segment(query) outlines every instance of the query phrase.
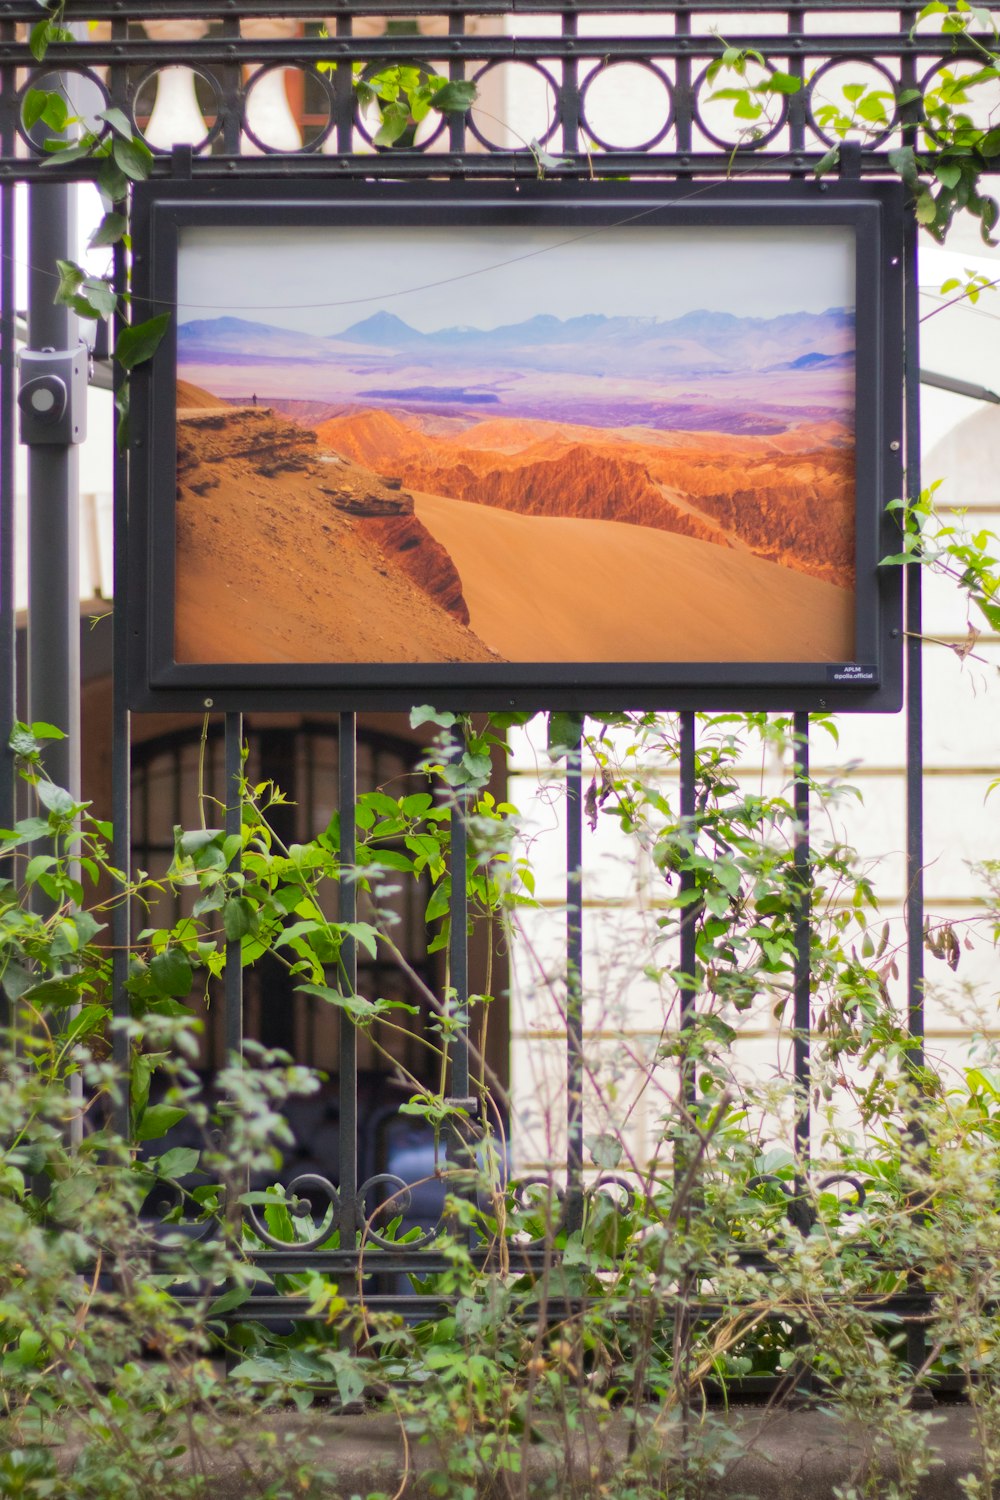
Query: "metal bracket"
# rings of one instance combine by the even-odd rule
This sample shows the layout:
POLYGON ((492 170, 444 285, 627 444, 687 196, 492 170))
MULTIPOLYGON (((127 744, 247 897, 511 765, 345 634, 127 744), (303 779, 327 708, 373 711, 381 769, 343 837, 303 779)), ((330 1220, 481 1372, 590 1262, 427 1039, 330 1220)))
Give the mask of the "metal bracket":
POLYGON ((183 180, 191 180, 193 175, 193 146, 188 143, 177 143, 172 146, 170 156, 170 169, 172 178, 183 180))
POLYGON ((839 175, 842 180, 860 180, 862 173, 862 148, 860 142, 853 140, 843 140, 839 148, 839 175))
POLYGON ((20 441, 27 445, 66 446, 83 443, 87 430, 87 389, 89 356, 85 345, 73 350, 22 350, 19 355, 19 382, 17 399, 20 412, 20 441))

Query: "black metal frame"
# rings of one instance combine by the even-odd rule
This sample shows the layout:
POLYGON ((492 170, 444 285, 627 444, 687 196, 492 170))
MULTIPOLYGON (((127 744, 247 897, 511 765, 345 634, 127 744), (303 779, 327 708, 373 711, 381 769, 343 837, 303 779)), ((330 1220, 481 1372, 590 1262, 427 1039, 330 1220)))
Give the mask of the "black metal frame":
MULTIPOLYGON (((137 316, 151 316, 178 305, 178 262, 187 228, 328 227, 334 257, 337 228, 438 230, 460 237, 463 228, 489 226, 502 235, 542 227, 582 236, 641 223, 644 230, 703 229, 849 229, 856 245, 855 485, 855 653, 850 662, 577 662, 289 664, 176 663, 174 650, 177 336, 174 322, 152 360, 133 376, 133 471, 129 558, 130 699, 135 710, 200 709, 208 696, 221 709, 303 706, 313 696, 330 708, 403 710, 420 701, 462 710, 732 708, 737 709, 895 711, 902 705, 901 570, 878 567, 882 557, 898 547, 898 527, 885 504, 902 493, 902 192, 894 184, 818 182, 797 184, 717 183, 696 186, 534 183, 529 185, 371 184, 366 189, 297 182, 277 184, 158 183, 135 192, 133 222, 137 316)), ((621 245, 614 275, 628 276, 627 245, 621 245)))
MULTIPOLYGON (((16 700, 13 599, 14 468, 13 464, 15 183, 66 183, 93 178, 94 163, 53 161, 19 132, 19 108, 26 89, 55 74, 84 71, 132 120, 137 81, 149 71, 183 62, 206 74, 218 104, 207 151, 157 154, 151 176, 164 185, 185 172, 197 183, 272 185, 293 174, 326 190, 350 182, 369 195, 381 180, 484 179, 533 184, 544 166, 531 148, 487 150, 463 116, 450 117, 434 149, 370 153, 360 133, 351 81, 352 63, 405 58, 432 65, 443 60, 451 78, 473 78, 506 61, 546 71, 556 106, 542 145, 559 156, 558 178, 586 185, 593 176, 669 179, 688 185, 730 178, 804 179, 831 145, 810 107, 813 81, 783 103, 777 131, 722 147, 704 132, 699 100, 708 63, 720 57, 720 36, 799 78, 841 60, 887 69, 893 91, 907 98, 884 130, 840 148, 840 174, 855 180, 893 180, 889 150, 913 143, 933 168, 935 147, 922 128, 923 97, 940 68, 976 58, 972 40, 912 30, 923 0, 838 0, 836 12, 877 18, 877 28, 838 36, 823 29, 833 7, 820 0, 603 0, 598 11, 586 0, 480 0, 472 9, 446 0, 394 0, 393 17, 446 16, 447 36, 356 37, 354 18, 386 14, 387 0, 222 0, 208 36, 185 46, 150 40, 140 28, 146 18, 206 16, 203 0, 68 0, 67 19, 108 21, 109 36, 54 46, 40 65, 14 28, 40 19, 36 0, 0 0, 0 533, 0 731, 14 717, 16 700), (246 154, 241 144, 254 68, 285 65, 315 74, 318 63, 333 58, 334 72, 323 76, 332 115, 326 137, 297 153, 246 154), (633 60, 662 73, 669 97, 669 121, 639 146, 598 152, 587 141, 586 98, 590 69, 633 60), (276 9, 311 26, 311 35, 289 41, 250 40, 240 35, 241 18, 272 16, 276 9), (511 18, 527 14, 551 19, 551 35, 471 35, 469 17, 511 18), (614 25, 618 12, 650 17, 649 34, 622 38, 614 25), (317 25, 334 11, 334 37, 321 41, 317 25)), ((923 1037, 923 878, 921 593, 919 569, 909 569, 905 597, 907 1006, 919 1063, 923 1037)), ((582 793, 579 745, 570 751, 567 782, 568 1148, 565 1179, 567 1220, 578 1223, 585 1170, 582 1104, 582 793)), ((272 1246, 259 1259, 271 1272, 327 1267, 349 1282, 356 1269, 367 1187, 358 1183, 355 1031, 345 1015, 342 1019, 340 1185, 329 1194, 341 1235, 339 1252, 272 1246)), ((905 494, 920 492, 916 247, 917 225, 905 210, 902 248, 905 421, 902 434, 905 494)), ((115 618, 113 737, 115 864, 128 865, 130 716, 126 694, 129 625, 120 608, 115 618)), ((794 988, 795 1076, 804 1103, 795 1138, 807 1163, 809 1143, 810 958, 807 901, 802 901, 794 988)), ((696 815, 696 708, 731 705, 695 694, 681 717, 680 815, 696 815)), ((799 827, 795 859, 805 878, 809 865, 809 718, 799 710, 793 723, 799 746, 795 798, 799 827)), ((343 848, 353 847, 355 715, 340 715, 340 792, 343 848)), ((120 455, 116 469, 116 597, 124 599, 127 583, 128 460, 120 455)), ((424 1272, 435 1259, 433 1246, 368 1249, 365 1266, 424 1272)), ((114 918, 116 1008, 127 1017, 128 910, 119 902, 114 918)), ((240 1047, 242 1000, 239 954, 234 950, 226 974, 226 1036, 231 1047, 240 1047)), ((926 1297, 918 1293, 891 1298, 891 1310, 908 1320, 908 1354, 917 1364, 926 1297)), ((238 1315, 280 1321, 306 1308, 277 1295, 245 1305, 238 1315)), ((0 824, 11 825, 14 805, 13 759, 0 745, 0 824)), ((231 779, 240 768, 241 715, 225 714, 226 762, 231 779)), ((695 930, 690 907, 681 922, 680 973, 693 973, 695 930)), ((465 953, 455 952, 457 1005, 467 998, 465 953)), ((464 932, 464 887, 455 881, 454 934, 464 932)), ((356 917, 353 884, 341 885, 341 920, 356 917)), ((468 1050, 459 1037, 454 1085, 468 1078, 468 1050)), ((114 263, 115 285, 127 286, 126 257, 119 246, 114 263)), ((114 1033, 115 1056, 127 1076, 126 1032, 114 1033)), ((343 949, 345 984, 357 974, 351 939, 343 949)), ((691 1017, 695 996, 682 991, 682 1014, 691 1017)), ((388 1299, 412 1312, 417 1298, 388 1299)), ((226 823, 239 826, 235 796, 226 823)))

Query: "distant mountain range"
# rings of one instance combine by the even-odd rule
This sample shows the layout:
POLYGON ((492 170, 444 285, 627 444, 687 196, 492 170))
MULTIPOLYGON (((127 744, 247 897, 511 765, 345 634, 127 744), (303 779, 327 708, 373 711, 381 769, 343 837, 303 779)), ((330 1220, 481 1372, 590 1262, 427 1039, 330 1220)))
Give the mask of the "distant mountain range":
POLYGON ((477 367, 482 380, 498 370, 529 370, 649 378, 664 372, 702 374, 819 368, 849 362, 854 348, 854 315, 851 309, 832 308, 820 313, 791 312, 768 320, 699 308, 666 322, 652 317, 608 317, 594 312, 565 320, 546 314, 496 328, 454 327, 423 333, 388 311, 380 311, 329 336, 315 335, 229 316, 184 322, 178 329, 179 363, 276 365, 345 362, 359 374, 384 375, 391 370, 433 368, 435 381, 462 388, 475 384, 469 377, 477 367))
POLYGON ((748 334, 763 335, 769 339, 800 335, 806 321, 818 332, 849 331, 853 336, 854 314, 848 309, 830 309, 821 314, 790 313, 771 319, 740 317, 726 312, 695 310, 667 322, 651 317, 609 317, 599 314, 587 314, 564 320, 542 313, 522 322, 486 330, 470 327, 453 327, 423 334, 393 314, 381 311, 333 336, 340 341, 384 347, 409 348, 423 346, 465 347, 482 344, 497 346, 533 346, 602 341, 637 344, 671 338, 714 345, 740 339, 748 334))

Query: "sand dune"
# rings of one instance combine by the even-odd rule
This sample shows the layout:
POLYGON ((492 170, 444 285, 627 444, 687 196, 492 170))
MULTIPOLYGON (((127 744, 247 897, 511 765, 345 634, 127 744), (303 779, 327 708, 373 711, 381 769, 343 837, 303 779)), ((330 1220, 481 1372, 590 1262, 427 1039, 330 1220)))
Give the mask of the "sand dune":
MULTIPOLYGON (((189 387, 178 415, 178 475, 175 652, 179 662, 488 662, 495 655, 427 589, 442 582, 439 557, 427 588, 413 579, 413 561, 424 539, 438 549, 412 518, 405 567, 394 562, 392 549, 365 533, 391 502, 406 510, 410 503, 370 474, 317 459, 314 436, 264 408, 230 408, 189 387)), ((455 578, 449 567, 442 585, 454 594, 455 578)))
POLYGON ((516 661, 847 661, 854 653, 853 592, 739 551, 731 551, 701 540, 612 521, 524 515, 463 501, 416 493, 416 513, 434 537, 448 549, 461 577, 473 632, 503 656, 516 661))
POLYGON ((717 542, 724 546, 743 545, 758 556, 846 589, 854 586, 855 523, 853 446, 848 431, 836 424, 814 424, 800 429, 794 442, 775 443, 772 438, 605 429, 548 422, 488 417, 472 429, 436 436, 424 431, 418 417, 384 410, 360 409, 319 425, 317 440, 374 469, 390 465, 410 489, 533 515, 615 520, 717 542))

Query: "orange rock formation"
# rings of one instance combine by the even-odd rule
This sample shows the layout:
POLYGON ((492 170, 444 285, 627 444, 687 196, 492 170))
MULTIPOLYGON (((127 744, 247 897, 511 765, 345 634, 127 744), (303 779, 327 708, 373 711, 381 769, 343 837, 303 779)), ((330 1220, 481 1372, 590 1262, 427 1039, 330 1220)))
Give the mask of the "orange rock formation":
POLYGON ((467 627, 468 614, 457 573, 444 549, 413 514, 413 497, 392 477, 386 478, 339 455, 319 452, 316 436, 264 407, 232 407, 187 384, 178 391, 175 646, 177 661, 291 662, 487 662, 501 659, 467 627))
POLYGON ((393 465, 411 489, 513 510, 522 514, 614 520, 698 538, 724 546, 745 546, 758 556, 847 588, 854 585, 854 452, 849 432, 835 423, 808 425, 773 437, 581 427, 561 423, 495 418, 445 434, 424 430, 426 418, 364 408, 320 424, 317 437, 364 464, 393 465))

